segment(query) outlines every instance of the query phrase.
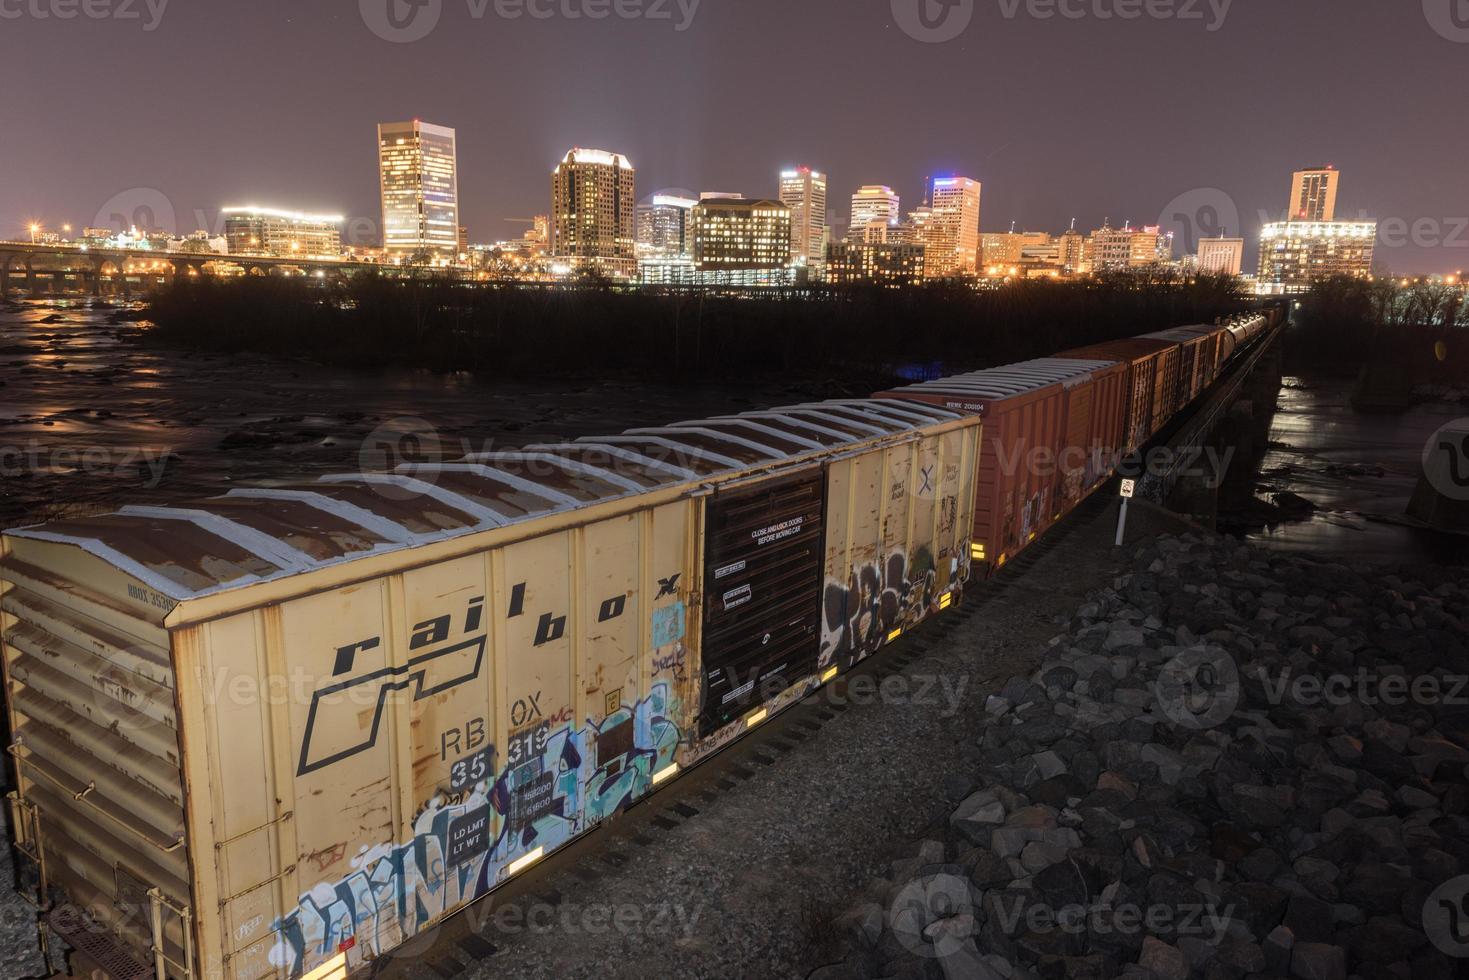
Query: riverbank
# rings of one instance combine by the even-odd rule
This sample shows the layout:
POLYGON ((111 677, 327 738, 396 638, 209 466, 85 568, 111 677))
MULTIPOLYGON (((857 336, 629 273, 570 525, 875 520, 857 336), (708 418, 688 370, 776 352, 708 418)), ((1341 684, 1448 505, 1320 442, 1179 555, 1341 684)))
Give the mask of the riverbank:
POLYGON ((496 379, 620 376, 661 385, 680 378, 727 382, 774 375, 802 381, 831 379, 868 392, 890 386, 906 364, 939 364, 949 373, 1044 356, 1073 347, 1217 318, 1248 308, 1236 282, 1225 278, 1175 279, 1162 275, 1120 274, 1082 282, 1025 281, 987 288, 939 282, 902 289, 820 286, 737 293, 597 285, 459 284, 429 278, 406 281, 363 277, 341 285, 269 277, 179 282, 152 295, 148 313, 157 325, 153 340, 182 347, 311 357, 325 364, 371 367, 394 365, 445 371, 471 370, 496 379))

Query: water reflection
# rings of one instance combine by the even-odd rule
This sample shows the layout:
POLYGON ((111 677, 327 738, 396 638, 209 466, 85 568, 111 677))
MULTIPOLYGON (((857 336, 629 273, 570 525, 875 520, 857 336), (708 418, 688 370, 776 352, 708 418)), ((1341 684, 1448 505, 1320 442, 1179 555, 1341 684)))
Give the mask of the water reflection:
POLYGON ((1252 542, 1283 550, 1405 562, 1463 563, 1469 560, 1469 538, 1415 528, 1406 519, 1406 508, 1420 477, 1422 452, 1429 438, 1446 422, 1469 415, 1469 405, 1441 402, 1422 404, 1403 414, 1365 414, 1354 411, 1349 402, 1352 385, 1347 381, 1286 378, 1270 437, 1272 445, 1263 462, 1259 486, 1262 494, 1291 490, 1317 505, 1318 511, 1307 520, 1284 523, 1249 537, 1252 542))

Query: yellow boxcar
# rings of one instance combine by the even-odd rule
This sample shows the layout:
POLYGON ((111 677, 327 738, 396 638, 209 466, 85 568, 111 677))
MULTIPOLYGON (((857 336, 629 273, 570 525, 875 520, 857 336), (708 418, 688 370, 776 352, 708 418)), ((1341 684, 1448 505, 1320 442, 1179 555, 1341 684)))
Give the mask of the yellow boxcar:
POLYGON ((161 977, 294 978, 322 969, 352 972, 421 933, 727 743, 957 597, 966 573, 979 423, 928 406, 862 401, 819 403, 370 474, 230 494, 182 507, 144 507, 7 533, 0 541, 0 626, 17 786, 10 799, 17 854, 49 924, 94 961, 124 973, 128 961, 161 977), (75 928, 77 907, 88 909, 106 931, 75 928))

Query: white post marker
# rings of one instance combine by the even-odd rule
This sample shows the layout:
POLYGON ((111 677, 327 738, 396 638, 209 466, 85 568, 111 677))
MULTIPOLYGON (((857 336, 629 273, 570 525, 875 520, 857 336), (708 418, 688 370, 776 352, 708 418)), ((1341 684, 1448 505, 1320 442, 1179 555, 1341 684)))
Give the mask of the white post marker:
POLYGON ((1121 489, 1120 493, 1122 500, 1116 537, 1115 546, 1121 547, 1124 539, 1128 511, 1129 501, 1135 497, 1136 489, 1136 480, 1130 479, 1124 479, 1121 483, 1121 489))

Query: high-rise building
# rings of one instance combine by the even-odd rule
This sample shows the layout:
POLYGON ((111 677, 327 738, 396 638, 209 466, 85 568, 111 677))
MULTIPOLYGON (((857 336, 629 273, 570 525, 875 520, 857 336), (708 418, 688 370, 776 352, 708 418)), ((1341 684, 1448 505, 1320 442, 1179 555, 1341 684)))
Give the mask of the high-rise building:
POLYGON ((631 278, 636 275, 635 170, 624 155, 601 150, 575 148, 568 152, 553 173, 553 207, 551 233, 551 255, 574 269, 596 269, 611 276, 631 278))
POLYGON ((658 193, 637 208, 637 248, 639 258, 691 258, 691 242, 688 218, 690 210, 700 202, 682 196, 658 193))
POLYGON ((949 177, 933 180, 932 196, 926 220, 915 223, 916 239, 925 246, 925 275, 930 278, 974 276, 979 270, 981 182, 965 177, 949 177))
POLYGON ((1370 277, 1378 227, 1374 221, 1336 221, 1335 215, 1340 173, 1331 167, 1318 170, 1299 171, 1293 175, 1289 217, 1286 221, 1267 223, 1261 231, 1259 270, 1256 289, 1262 294, 1278 295, 1306 292, 1314 284, 1336 276, 1370 277))
POLYGON ((342 253, 340 226, 345 219, 339 215, 314 215, 280 209, 252 206, 222 208, 227 246, 229 254, 283 257, 339 257, 342 253))
POLYGON ((1085 236, 1076 230, 1073 222, 1073 226, 1056 238, 1057 250, 1057 259, 1066 275, 1081 275, 1088 271, 1085 259, 1085 236))
POLYGON ((829 244, 825 271, 827 281, 836 285, 867 283, 893 288, 917 285, 924 279, 924 248, 918 245, 907 243, 868 241, 843 241, 829 244))
POLYGON ((818 267, 824 262, 827 236, 827 176, 806 166, 781 173, 779 199, 790 210, 791 230, 791 260, 797 264, 818 267))
POLYGON ((758 275, 748 281, 766 281, 771 273, 786 274, 792 265, 790 222, 791 210, 779 201, 720 198, 703 200, 691 210, 693 263, 701 275, 715 274, 708 281, 725 281, 718 276, 733 273, 753 273, 758 275))
POLYGON ((1241 274, 1243 260, 1244 238, 1207 238, 1200 241, 1197 256, 1197 269, 1200 274, 1207 274, 1237 276, 1241 274))
POLYGON ((870 241, 886 241, 889 229, 896 227, 901 222, 900 197, 891 187, 884 185, 864 185, 852 196, 848 239, 855 242, 870 241))
POLYGON ((1340 174, 1333 166, 1324 168, 1298 171, 1293 174, 1291 194, 1287 220, 1302 222, 1329 222, 1335 219, 1336 202, 1340 174))
POLYGON ((460 226, 458 200, 456 135, 454 129, 415 121, 379 124, 378 131, 384 250, 392 259, 419 256, 449 259, 459 253, 460 226))
POLYGON ((1262 229, 1260 245, 1260 266, 1256 290, 1263 294, 1281 295, 1308 291, 1313 284, 1337 276, 1370 277, 1377 233, 1377 222, 1306 222, 1293 221, 1269 223, 1262 229))
POLYGON ((1173 255, 1173 233, 1164 233, 1158 225, 1139 228, 1128 225, 1116 229, 1105 223, 1103 227, 1093 232, 1086 241, 1083 260, 1091 271, 1096 272, 1148 267, 1169 262, 1173 255))

